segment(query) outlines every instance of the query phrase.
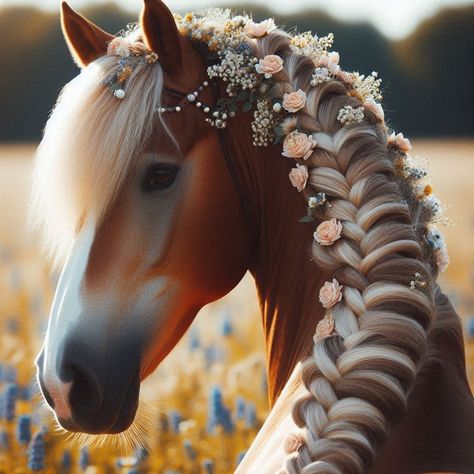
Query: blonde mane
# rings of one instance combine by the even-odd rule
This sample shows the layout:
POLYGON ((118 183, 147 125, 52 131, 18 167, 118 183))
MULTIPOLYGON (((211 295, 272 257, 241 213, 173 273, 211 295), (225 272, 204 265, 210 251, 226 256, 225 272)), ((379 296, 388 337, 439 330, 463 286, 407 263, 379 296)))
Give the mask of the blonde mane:
POLYGON ((33 179, 32 210, 33 225, 43 236, 47 251, 57 263, 62 262, 68 254, 73 241, 85 218, 92 216, 98 224, 101 220, 124 182, 130 174, 146 144, 151 132, 155 128, 163 80, 162 69, 158 62, 152 65, 145 63, 139 64, 128 80, 128 96, 126 101, 119 102, 101 82, 117 68, 117 57, 106 55, 93 62, 64 87, 46 125, 43 138, 36 154, 33 179))

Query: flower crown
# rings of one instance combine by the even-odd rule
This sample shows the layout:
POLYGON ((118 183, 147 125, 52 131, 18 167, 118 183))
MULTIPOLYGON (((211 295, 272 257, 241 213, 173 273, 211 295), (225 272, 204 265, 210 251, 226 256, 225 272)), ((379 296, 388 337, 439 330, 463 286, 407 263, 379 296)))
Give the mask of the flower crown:
MULTIPOLYGON (((271 54, 259 59, 254 54, 252 43, 276 30, 275 20, 269 19, 256 23, 247 15, 232 16, 230 9, 210 9, 200 13, 189 13, 184 16, 174 15, 179 32, 195 42, 203 43, 216 59, 207 69, 208 78, 175 107, 159 107, 158 113, 181 112, 186 105, 192 104, 201 109, 206 116, 206 122, 220 129, 225 128, 229 119, 240 109, 245 112, 253 110, 252 133, 254 145, 266 147, 283 141, 283 156, 294 159, 298 162, 289 174, 290 181, 300 192, 305 189, 308 178, 308 167, 304 164, 318 144, 314 137, 296 129, 295 115, 306 108, 307 93, 300 89, 281 94, 274 92, 277 81, 285 74, 283 60, 279 55, 271 54), (198 96, 211 80, 218 79, 225 83, 225 97, 221 97, 213 108, 201 103, 198 96)), ((367 118, 386 128, 384 111, 381 105, 381 80, 376 72, 366 75, 341 69, 339 53, 330 50, 334 41, 334 34, 320 37, 309 32, 298 34, 288 34, 293 52, 310 58, 315 64, 309 87, 315 87, 334 80, 342 82, 346 87, 349 95, 358 98, 362 105, 356 108, 347 105, 340 109, 336 119, 345 127, 357 125, 367 118)), ((431 184, 424 182, 428 174, 409 154, 412 145, 401 133, 389 135, 387 146, 395 149, 399 156, 395 163, 395 170, 400 181, 411 188, 419 205, 414 226, 420 221, 430 223, 427 233, 422 236, 432 250, 439 270, 443 271, 449 262, 445 242, 435 226, 446 222, 442 215, 443 209, 439 200, 433 196, 431 184)), ((109 44, 108 53, 119 57, 117 70, 103 81, 118 99, 125 98, 125 83, 139 63, 154 64, 158 59, 157 54, 147 49, 141 38, 137 25, 129 24, 125 32, 109 44)), ((319 245, 332 245, 341 235, 341 222, 324 221, 315 233, 314 238, 319 245)), ((320 301, 327 308, 339 301, 341 288, 335 280, 325 285, 320 301)), ((323 192, 309 197, 307 214, 301 221, 313 221, 318 207, 331 205, 323 192)), ((414 277, 412 288, 424 287, 416 275, 414 277)))

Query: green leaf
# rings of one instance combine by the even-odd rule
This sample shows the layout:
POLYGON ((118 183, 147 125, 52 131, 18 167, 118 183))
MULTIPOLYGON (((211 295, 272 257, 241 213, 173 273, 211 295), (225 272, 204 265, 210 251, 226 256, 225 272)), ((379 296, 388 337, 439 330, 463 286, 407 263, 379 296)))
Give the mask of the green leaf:
POLYGON ((244 103, 242 109, 245 112, 250 111, 253 107, 253 106, 252 102, 248 101, 244 103))
POLYGON ((304 223, 313 222, 313 218, 310 216, 307 215, 305 216, 299 220, 300 223, 304 223))
POLYGON ((243 101, 247 99, 248 97, 248 90, 241 90, 237 97, 237 101, 243 101))

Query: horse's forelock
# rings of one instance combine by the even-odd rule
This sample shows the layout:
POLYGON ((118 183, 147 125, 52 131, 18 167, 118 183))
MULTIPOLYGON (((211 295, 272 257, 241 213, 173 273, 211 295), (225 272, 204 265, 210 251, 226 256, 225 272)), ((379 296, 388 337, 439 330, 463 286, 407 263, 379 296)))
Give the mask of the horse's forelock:
POLYGON ((139 64, 127 81, 126 98, 119 101, 106 86, 102 85, 102 80, 116 69, 118 58, 114 56, 104 56, 91 64, 65 86, 47 123, 42 140, 36 154, 33 179, 32 212, 33 225, 45 236, 46 249, 57 262, 63 261, 67 254, 84 218, 92 215, 98 222, 102 218, 133 168, 145 146, 158 117, 157 111, 163 83, 161 66, 157 63, 152 65, 145 63, 139 64))

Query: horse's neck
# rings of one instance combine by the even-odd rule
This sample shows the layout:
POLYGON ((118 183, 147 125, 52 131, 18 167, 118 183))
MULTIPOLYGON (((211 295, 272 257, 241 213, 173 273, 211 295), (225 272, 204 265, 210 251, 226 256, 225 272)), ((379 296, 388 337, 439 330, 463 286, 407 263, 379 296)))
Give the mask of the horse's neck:
POLYGON ((256 255, 251 270, 257 285, 261 308, 267 355, 269 398, 272 405, 287 382, 297 362, 305 356, 312 346, 312 339, 317 322, 324 315, 318 300, 318 294, 321 283, 327 276, 316 268, 310 253, 314 225, 298 222, 306 213, 306 200, 292 187, 288 177, 289 171, 296 164, 281 156, 281 147, 257 148, 252 145, 248 137, 242 135, 251 128, 244 120, 236 126, 237 136, 230 130, 229 136, 235 156, 236 172, 244 198, 249 201, 254 220, 252 225, 259 230, 255 233, 256 255))

